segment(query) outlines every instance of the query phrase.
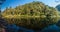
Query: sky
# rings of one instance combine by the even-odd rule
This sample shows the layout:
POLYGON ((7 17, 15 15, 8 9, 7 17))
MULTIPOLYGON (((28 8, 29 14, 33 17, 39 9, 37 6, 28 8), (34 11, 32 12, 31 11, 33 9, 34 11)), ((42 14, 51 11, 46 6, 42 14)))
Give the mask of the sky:
POLYGON ((27 3, 33 2, 34 1, 38 1, 42 2, 46 5, 53 7, 54 7, 59 4, 60 4, 60 0, 7 0, 2 4, 1 8, 2 6, 1 10, 3 11, 6 7, 10 7, 15 8, 16 6, 23 5, 27 3))

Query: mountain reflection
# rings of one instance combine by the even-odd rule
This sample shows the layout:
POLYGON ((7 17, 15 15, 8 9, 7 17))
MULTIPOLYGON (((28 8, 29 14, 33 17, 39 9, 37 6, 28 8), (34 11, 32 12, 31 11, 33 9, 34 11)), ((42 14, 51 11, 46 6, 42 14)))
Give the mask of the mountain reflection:
POLYGON ((56 25, 52 25, 45 28, 40 32, 60 32, 60 19, 56 25))

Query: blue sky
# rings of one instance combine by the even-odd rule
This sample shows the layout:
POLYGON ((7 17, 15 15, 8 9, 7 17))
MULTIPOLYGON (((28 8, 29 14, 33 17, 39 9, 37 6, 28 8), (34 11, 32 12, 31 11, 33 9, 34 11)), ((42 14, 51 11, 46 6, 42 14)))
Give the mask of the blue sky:
MULTIPOLYGON (((54 7, 59 4, 60 4, 60 2, 55 2, 55 0, 6 0, 3 4, 2 6, 2 10, 3 10, 7 7, 11 7, 10 6, 14 8, 17 6, 22 5, 28 3, 35 1, 39 1, 44 3, 46 5, 50 5, 48 6, 54 7)), ((59 0, 56 0, 57 1, 59 0)))

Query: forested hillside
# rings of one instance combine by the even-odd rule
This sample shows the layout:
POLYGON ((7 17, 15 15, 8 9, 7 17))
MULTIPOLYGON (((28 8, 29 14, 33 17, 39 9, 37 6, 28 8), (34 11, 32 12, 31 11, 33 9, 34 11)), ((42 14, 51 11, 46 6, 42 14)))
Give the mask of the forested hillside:
POLYGON ((50 6, 43 4, 45 3, 39 2, 34 2, 36 1, 22 5, 18 6, 15 8, 10 7, 9 9, 8 7, 3 11, 2 16, 3 14, 3 19, 4 17, 6 21, 7 19, 8 23, 12 24, 16 24, 16 25, 25 27, 33 29, 36 28, 43 28, 49 25, 54 24, 57 22, 58 18, 57 15, 58 17, 58 11, 54 8, 52 7, 48 7, 50 6))

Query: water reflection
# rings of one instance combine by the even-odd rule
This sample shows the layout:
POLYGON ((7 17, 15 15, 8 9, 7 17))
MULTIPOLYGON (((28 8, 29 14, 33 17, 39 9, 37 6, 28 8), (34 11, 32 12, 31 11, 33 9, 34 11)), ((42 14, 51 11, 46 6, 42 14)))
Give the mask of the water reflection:
POLYGON ((59 19, 58 23, 47 27, 42 30, 41 32, 60 32, 60 21, 59 19))
MULTIPOLYGON (((11 25, 9 26, 8 27, 8 31, 11 32, 18 32, 16 31, 21 32, 33 32, 35 31, 31 30, 21 27, 19 27, 15 25, 11 25)), ((60 27, 59 27, 55 25, 50 25, 52 26, 49 26, 45 28, 41 31, 38 32, 60 32, 60 27)))
MULTIPOLYGON (((28 29, 21 27, 19 27, 13 24, 11 25, 7 25, 7 29, 8 31, 6 32, 34 32, 36 31, 28 29)), ((58 26, 60 22, 59 20, 57 24, 51 25, 45 28, 38 32, 60 32, 60 27, 58 26)))
MULTIPOLYGON (((60 32, 60 26, 59 28, 60 24, 60 19, 57 24, 51 25, 45 28, 40 31, 36 31, 28 29, 21 27, 16 26, 15 24, 11 24, 7 25, 5 22, 4 20, 2 21, 0 21, 1 23, 0 24, 5 23, 6 25, 2 24, 5 26, 6 26, 6 32, 60 32)), ((2 20, 2 19, 1 18, 1 20, 2 20)))
POLYGON ((33 32, 33 30, 31 30, 21 27, 19 27, 13 24, 14 25, 8 25, 7 28, 7 32, 33 32))

